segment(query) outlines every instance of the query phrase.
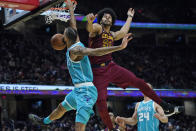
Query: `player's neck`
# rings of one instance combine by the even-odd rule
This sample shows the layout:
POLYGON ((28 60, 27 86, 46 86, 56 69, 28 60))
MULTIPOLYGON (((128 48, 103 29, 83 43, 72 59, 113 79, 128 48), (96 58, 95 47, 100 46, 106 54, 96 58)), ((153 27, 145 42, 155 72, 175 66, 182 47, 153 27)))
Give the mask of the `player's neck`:
POLYGON ((73 44, 74 43, 67 42, 67 48, 70 48, 73 44))
POLYGON ((110 32, 110 26, 102 26, 103 30, 108 33, 110 32))
POLYGON ((144 97, 144 100, 145 102, 151 100, 149 97, 144 97))

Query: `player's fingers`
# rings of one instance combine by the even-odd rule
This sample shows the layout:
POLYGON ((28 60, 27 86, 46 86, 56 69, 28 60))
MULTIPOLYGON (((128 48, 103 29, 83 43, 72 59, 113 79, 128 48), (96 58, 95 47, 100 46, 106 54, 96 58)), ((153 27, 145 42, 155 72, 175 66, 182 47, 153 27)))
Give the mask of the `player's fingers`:
POLYGON ((129 33, 125 35, 126 38, 130 37, 132 34, 133 33, 129 33))
POLYGON ((131 33, 132 34, 128 37, 130 37, 134 38, 135 35, 131 33))
POLYGON ((116 117, 115 120, 116 124, 118 121, 116 117))
POLYGON ((93 21, 97 16, 97 14, 96 14, 94 15, 93 16, 93 21))
POLYGON ((123 127, 121 128, 126 128, 124 121, 123 121, 119 123, 119 126, 123 127))
POLYGON ((128 38, 129 34, 130 33, 127 34, 123 37, 128 38))
POLYGON ((128 42, 134 38, 132 37, 131 36, 128 40, 128 42))
POLYGON ((91 12, 88 16, 87 20, 88 18, 88 20, 92 20, 93 15, 92 14, 91 12))
POLYGON ((90 13, 89 17, 90 15, 91 19, 93 17, 93 13, 90 13))
POLYGON ((87 15, 86 17, 89 22, 90 19, 90 15, 87 15))
POLYGON ((133 35, 134 36, 131 32, 128 37, 130 38, 128 39, 133 39, 133 35))
POLYGON ((119 121, 115 119, 115 123, 119 125, 120 122, 119 121))
POLYGON ((95 19, 93 18, 95 17, 93 13, 91 15, 91 19, 95 19))
POLYGON ((119 124, 121 121, 121 117, 117 116, 119 117, 116 117, 116 120, 119 124))
POLYGON ((97 13, 95 16, 95 19, 98 15, 97 13))
POLYGON ((121 127, 126 128, 125 124, 121 127))
POLYGON ((118 122, 115 118, 115 123, 119 124, 118 123, 118 122))
POLYGON ((90 16, 92 14, 90 13, 87 15, 90 16))
POLYGON ((119 120, 119 116, 117 116, 115 120, 118 121, 119 120))
POLYGON ((90 17, 92 13, 90 13, 86 16, 90 17))
POLYGON ((70 6, 71 5, 71 1, 69 0, 67 0, 67 2, 70 6))

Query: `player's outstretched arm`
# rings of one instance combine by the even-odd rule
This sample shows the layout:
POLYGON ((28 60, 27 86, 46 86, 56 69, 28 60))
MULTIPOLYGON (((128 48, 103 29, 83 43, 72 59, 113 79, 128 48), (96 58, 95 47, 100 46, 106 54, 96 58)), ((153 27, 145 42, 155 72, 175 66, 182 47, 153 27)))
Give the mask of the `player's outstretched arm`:
POLYGON ((133 115, 131 115, 133 116, 129 118, 121 117, 117 116, 119 117, 116 117, 115 122, 120 126, 124 128, 125 128, 125 126, 126 124, 131 125, 132 125, 132 126, 137 124, 137 109, 139 105, 139 103, 137 103, 135 107, 135 110, 133 115))
POLYGON ((91 37, 95 37, 96 35, 101 33, 102 32, 102 28, 100 24, 94 23, 93 25, 93 22, 97 16, 98 15, 94 15, 93 13, 91 13, 86 16, 87 20, 88 24, 87 22, 87 28, 86 26, 88 33, 89 31, 89 36, 91 37))
POLYGON ((155 108, 157 112, 158 113, 154 114, 154 118, 155 117, 163 123, 168 123, 168 117, 166 116, 165 115, 163 110, 161 106, 156 103, 155 104, 155 108))
POLYGON ((131 21, 132 23, 132 19, 133 17, 135 12, 133 8, 129 8, 128 12, 127 13, 128 17, 125 23, 122 28, 118 31, 116 32, 112 32, 113 36, 114 36, 114 40, 118 40, 123 38, 128 32, 130 27, 131 21))
MULTIPOLYGON (((71 18, 70 16, 70 26, 75 29, 77 30, 76 21, 74 14, 74 11, 73 6, 74 6, 72 2, 70 1, 72 0, 67 0, 67 6, 69 10, 71 18)), ((78 34, 76 42, 80 41, 79 36, 78 34)))
POLYGON ((126 35, 124 36, 126 37, 124 37, 121 45, 117 46, 106 47, 98 48, 86 48, 81 46, 77 46, 71 49, 70 52, 71 54, 79 56, 89 55, 90 56, 101 56, 117 51, 121 50, 126 48, 128 43, 132 38, 132 34, 130 33, 126 35))
POLYGON ((71 17, 70 18, 70 26, 75 29, 77 30, 76 24, 76 20, 74 15, 73 2, 72 4, 71 0, 67 0, 67 7, 69 8, 69 12, 71 17))
POLYGON ((116 123, 123 128, 126 128, 125 124, 126 126, 126 124, 129 125, 133 126, 137 124, 137 119, 130 117, 131 118, 119 117, 119 115, 116 119, 116 123))

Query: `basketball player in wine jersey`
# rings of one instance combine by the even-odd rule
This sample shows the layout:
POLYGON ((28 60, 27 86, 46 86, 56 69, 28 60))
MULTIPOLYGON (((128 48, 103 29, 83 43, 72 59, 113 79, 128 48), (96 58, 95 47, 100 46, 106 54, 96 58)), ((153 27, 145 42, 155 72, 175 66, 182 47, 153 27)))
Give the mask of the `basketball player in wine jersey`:
MULTIPOLYGON (((94 56, 90 57, 93 73, 94 78, 93 82, 96 87, 98 91, 98 99, 96 104, 98 108, 100 116, 104 123, 109 129, 113 129, 112 123, 108 114, 107 107, 106 98, 107 100, 107 88, 110 82, 124 89, 130 86, 137 88, 139 88, 141 92, 163 107, 164 110, 170 113, 174 111, 174 106, 171 105, 160 99, 152 89, 147 85, 145 81, 141 79, 136 77, 132 72, 116 64, 112 59, 112 55, 111 53, 103 56, 94 56)), ((118 31, 114 32, 110 30, 111 26, 114 25, 116 19, 116 15, 114 11, 112 9, 108 8, 104 8, 97 13, 97 15, 95 15, 91 13, 87 15, 87 30, 89 33, 89 48, 112 47, 114 43, 114 41, 121 39, 128 33, 132 19, 134 15, 134 9, 130 8, 127 13, 127 19, 123 27, 118 31), (93 23, 93 22, 97 16, 97 22, 99 23, 93 23)))

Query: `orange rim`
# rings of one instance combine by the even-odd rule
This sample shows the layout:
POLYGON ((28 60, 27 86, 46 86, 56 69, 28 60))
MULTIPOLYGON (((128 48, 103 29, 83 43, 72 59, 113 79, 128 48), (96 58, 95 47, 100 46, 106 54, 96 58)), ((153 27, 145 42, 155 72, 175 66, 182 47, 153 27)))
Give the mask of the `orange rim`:
MULTIPOLYGON (((68 10, 68 7, 62 7, 64 8, 60 7, 58 8, 50 8, 50 10, 68 10)), ((71 0, 71 2, 75 5, 77 5, 77 1, 75 0, 71 0)), ((66 4, 67 0, 65 0, 65 2, 66 4)))

